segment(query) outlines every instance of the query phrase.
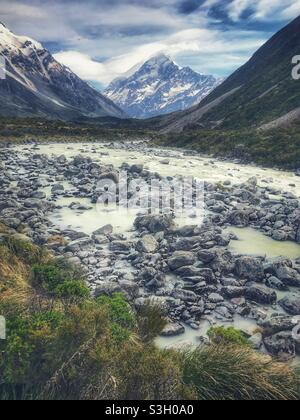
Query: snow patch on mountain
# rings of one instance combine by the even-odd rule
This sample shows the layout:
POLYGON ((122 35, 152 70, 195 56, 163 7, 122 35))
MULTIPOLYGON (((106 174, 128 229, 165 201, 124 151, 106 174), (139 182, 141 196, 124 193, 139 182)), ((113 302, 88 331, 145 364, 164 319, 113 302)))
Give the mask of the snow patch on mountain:
POLYGON ((127 115, 109 99, 83 81, 69 69, 55 60, 53 56, 38 42, 28 37, 15 35, 4 24, 0 23, 0 57, 5 60, 5 68, 6 78, 0 81, 0 115, 6 116, 41 117, 60 119, 81 119, 82 117, 95 118, 109 116, 123 118, 127 115))
POLYGON ((221 83, 221 80, 209 75, 205 75, 197 73, 188 67, 180 67, 164 54, 160 54, 151 58, 128 76, 119 78, 113 81, 103 93, 124 110, 128 115, 134 118, 147 118, 180 110, 184 110, 197 104, 217 86, 221 83))

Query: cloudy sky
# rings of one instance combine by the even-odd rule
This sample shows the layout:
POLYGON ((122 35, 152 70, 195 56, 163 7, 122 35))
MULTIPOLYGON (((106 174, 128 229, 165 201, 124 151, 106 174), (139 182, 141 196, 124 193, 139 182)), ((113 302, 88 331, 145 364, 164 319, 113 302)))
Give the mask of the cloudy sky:
POLYGON ((300 0, 83 0, 0 0, 0 18, 11 30, 20 35, 27 35, 42 42, 54 55, 60 61, 67 65, 84 79, 91 81, 99 87, 107 85, 111 80, 158 53, 165 52, 182 66, 188 65, 197 71, 225 77, 242 64, 275 32, 300 14, 300 0))

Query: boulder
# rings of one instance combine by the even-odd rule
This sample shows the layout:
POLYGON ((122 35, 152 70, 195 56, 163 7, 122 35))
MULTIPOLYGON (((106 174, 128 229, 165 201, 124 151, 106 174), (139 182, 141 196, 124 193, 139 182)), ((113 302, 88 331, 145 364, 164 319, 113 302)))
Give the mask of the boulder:
POLYGON ((201 268, 199 269, 198 270, 198 275, 204 279, 207 283, 208 284, 216 284, 217 282, 215 275, 212 269, 208 268, 201 268))
POLYGON ((278 357, 284 360, 294 358, 296 354, 296 345, 291 332, 283 331, 272 336, 264 338, 264 343, 267 350, 271 355, 278 357))
POLYGON ((264 330, 264 336, 270 336, 283 331, 292 331, 293 329, 297 324, 297 323, 293 317, 286 316, 282 315, 278 315, 260 323, 260 325, 264 330))
POLYGON ((228 220, 229 224, 236 226, 246 227, 249 225, 250 221, 250 216, 248 211, 242 210, 238 210, 234 211, 229 215, 228 220))
POLYGON ((137 243, 136 247, 137 251, 144 253, 154 253, 157 251, 158 247, 158 243, 154 236, 150 235, 144 235, 137 243))
POLYGON ((270 305, 276 303, 277 299, 277 297, 276 292, 270 289, 263 285, 257 284, 253 284, 246 288, 245 293, 246 299, 261 304, 266 304, 270 305))
POLYGON ((107 225, 106 225, 93 232, 93 235, 96 236, 107 235, 105 236, 110 235, 113 233, 113 226, 109 224, 107 225))
POLYGON ((122 290, 123 291, 131 298, 133 299, 138 297, 139 293, 139 286, 138 284, 128 280, 121 280, 120 279, 119 284, 122 290))
POLYGON ((168 260, 168 264, 170 269, 174 271, 182 267, 189 266, 193 265, 196 261, 196 259, 195 255, 191 252, 180 251, 176 251, 168 260))
POLYGON ((82 238, 78 239, 69 243, 66 247, 66 252, 71 252, 75 253, 81 251, 85 249, 93 244, 92 240, 89 238, 82 238))
POLYGON ((161 336, 166 337, 171 337, 180 335, 185 333, 185 327, 180 324, 174 323, 170 323, 166 325, 161 334, 161 336))
POLYGON ((275 261, 265 266, 265 272, 271 274, 276 277, 287 286, 300 287, 300 276, 298 272, 294 269, 292 263, 289 259, 280 258, 275 261))
POLYGON ((236 286, 226 286, 221 289, 222 296, 223 295, 225 298, 230 299, 234 299, 242 297, 245 295, 245 288, 236 286))
POLYGON ((260 259, 249 256, 245 256, 238 258, 235 263, 235 270, 234 268, 235 273, 239 278, 248 279, 248 280, 258 282, 263 280, 264 278, 264 270, 262 261, 260 259))
POLYGON ((112 241, 110 245, 110 250, 114 252, 118 252, 129 253, 132 247, 132 243, 128 241, 112 241))
POLYGON ((253 349, 258 350, 260 350, 263 344, 263 337, 261 333, 257 333, 249 338, 249 342, 253 348, 253 349))
POLYGON ((197 295, 194 292, 186 290, 180 289, 175 289, 173 292, 172 296, 176 299, 179 299, 185 302, 196 302, 198 299, 197 295))
POLYGON ((61 184, 54 184, 51 189, 51 192, 55 194, 59 193, 63 193, 65 189, 63 185, 61 184))
POLYGON ((300 315, 300 296, 298 295, 293 294, 285 297, 278 302, 279 304, 288 314, 298 316, 296 315, 300 315))
POLYGON ((146 268, 142 270, 140 274, 142 279, 149 281, 155 278, 157 274, 158 274, 156 269, 152 267, 146 267, 146 268))
POLYGON ((233 272, 234 270, 235 265, 235 261, 233 255, 228 250, 218 249, 217 248, 215 257, 211 263, 210 262, 210 266, 216 273, 216 271, 224 275, 227 275, 233 272))
POLYGON ((198 252, 198 256, 199 260, 206 264, 208 264, 214 260, 216 256, 216 253, 214 251, 208 250, 202 250, 198 252))
POLYGON ((129 171, 131 172, 129 173, 135 173, 140 174, 142 173, 144 168, 142 164, 135 164, 131 166, 129 171))
POLYGON ((197 225, 187 225, 182 227, 174 229, 173 229, 172 233, 175 235, 177 235, 183 237, 188 237, 193 236, 197 227, 197 225))
POLYGON ((224 298, 220 295, 217 293, 211 293, 208 297, 208 301, 212 303, 220 303, 224 301, 224 298))
POLYGON ((176 273, 179 277, 186 278, 201 277, 201 269, 197 268, 194 266, 183 266, 185 267, 181 267, 176 270, 176 273))
POLYGON ((280 280, 276 277, 274 276, 272 276, 268 278, 265 283, 267 286, 267 287, 281 291, 285 291, 288 290, 288 287, 280 280))
POLYGON ((21 224, 21 220, 18 220, 20 219, 14 217, 8 218, 1 218, 0 216, 0 221, 5 225, 10 228, 15 229, 17 229, 21 224))
POLYGON ((146 216, 138 216, 135 221, 134 223, 136 228, 140 230, 141 229, 147 229, 149 232, 154 233, 165 231, 169 230, 173 225, 173 217, 170 215, 148 215, 146 216))
POLYGON ((115 293, 122 292, 122 288, 121 287, 118 283, 110 282, 100 282, 102 283, 98 283, 97 287, 94 293, 94 294, 96 298, 102 295, 106 295, 110 296, 114 294, 115 293))

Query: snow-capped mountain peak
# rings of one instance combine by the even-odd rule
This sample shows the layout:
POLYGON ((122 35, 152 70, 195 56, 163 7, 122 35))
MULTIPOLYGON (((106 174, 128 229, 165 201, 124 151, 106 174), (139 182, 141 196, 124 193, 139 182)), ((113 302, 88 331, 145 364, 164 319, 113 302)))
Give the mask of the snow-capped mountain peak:
POLYGON ((112 102, 79 78, 69 69, 55 60, 51 53, 44 48, 42 44, 26 36, 19 36, 10 31, 4 24, 0 22, 0 55, 7 65, 5 70, 6 76, 5 80, 0 80, 0 115, 5 116, 39 117, 67 119, 75 119, 84 117, 93 118, 108 116, 123 118, 126 114, 112 102))
POLYGON ((42 45, 38 42, 28 37, 22 36, 18 36, 12 33, 6 26, 6 25, 0 22, 0 38, 1 42, 0 47, 0 53, 6 48, 11 51, 22 50, 26 54, 32 49, 39 50, 43 49, 42 45))
POLYGON ((164 54, 159 54, 150 58, 128 77, 122 77, 117 79, 111 83, 104 93, 124 110, 130 116, 136 118, 146 118, 169 113, 180 110, 186 109, 198 103, 216 87, 220 83, 215 77, 208 75, 204 75, 197 73, 188 67, 179 67, 171 58, 164 54))

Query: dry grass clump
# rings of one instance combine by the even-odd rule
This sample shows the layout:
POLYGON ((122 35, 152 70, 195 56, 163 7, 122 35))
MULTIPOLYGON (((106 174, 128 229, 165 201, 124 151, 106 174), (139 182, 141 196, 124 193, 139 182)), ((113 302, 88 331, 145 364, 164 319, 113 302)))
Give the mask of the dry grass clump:
POLYGON ((300 380, 299 376, 289 365, 273 361, 271 357, 254 352, 251 348, 236 345, 220 346, 213 345, 208 347, 198 349, 194 351, 188 352, 183 355, 184 372, 183 377, 185 384, 193 386, 196 390, 200 400, 299 400, 300 380))

